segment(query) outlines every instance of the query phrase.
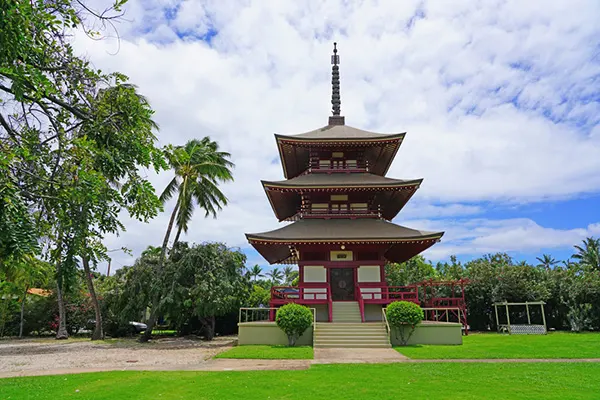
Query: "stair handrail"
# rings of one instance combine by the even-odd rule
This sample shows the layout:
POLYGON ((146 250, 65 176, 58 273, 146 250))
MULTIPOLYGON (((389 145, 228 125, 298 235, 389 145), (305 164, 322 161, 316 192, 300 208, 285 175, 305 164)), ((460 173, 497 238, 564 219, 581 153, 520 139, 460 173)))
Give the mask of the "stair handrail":
POLYGON ((387 308, 382 308, 383 321, 385 322, 386 331, 387 333, 388 341, 390 344, 391 346, 391 331, 387 317, 387 312, 386 314, 387 308))
POLYGON ((364 303, 363 294, 360 285, 357 283, 355 286, 355 298, 357 298, 361 317, 361 322, 365 323, 364 307, 364 303))
POLYGON ((310 308, 310 309, 313 314, 313 330, 312 347, 314 348, 316 333, 317 314, 317 312, 316 308, 310 308))

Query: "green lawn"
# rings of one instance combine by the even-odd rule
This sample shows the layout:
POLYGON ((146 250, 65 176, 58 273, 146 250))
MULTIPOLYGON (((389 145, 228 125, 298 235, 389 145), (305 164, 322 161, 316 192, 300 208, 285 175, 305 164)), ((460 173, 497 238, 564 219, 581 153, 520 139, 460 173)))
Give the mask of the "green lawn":
POLYGON ((594 363, 466 363, 462 364, 448 363, 376 364, 316 365, 308 370, 284 371, 217 372, 117 372, 71 375, 0 379, 0 398, 4 400, 22 399, 27 400, 69 399, 89 400, 174 399, 319 399, 389 399, 393 398, 436 399, 571 399, 597 399, 600 392, 600 364, 594 363))
POLYGON ((410 358, 419 359, 471 359, 528 358, 600 358, 600 333, 582 333, 578 334, 557 332, 544 335, 520 335, 480 334, 474 333, 463 337, 463 346, 445 345, 421 345, 401 347, 396 347, 397 351, 410 358))
POLYGON ((299 346, 295 347, 260 345, 246 345, 242 346, 238 346, 219 354, 214 358, 245 359, 313 359, 313 349, 309 346, 299 346))

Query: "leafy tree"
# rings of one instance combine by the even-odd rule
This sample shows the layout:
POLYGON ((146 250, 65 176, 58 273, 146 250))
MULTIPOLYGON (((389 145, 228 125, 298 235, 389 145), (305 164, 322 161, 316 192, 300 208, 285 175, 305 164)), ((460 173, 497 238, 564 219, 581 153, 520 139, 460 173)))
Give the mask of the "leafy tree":
POLYGON ((386 264, 386 279, 389 286, 403 286, 422 281, 426 279, 434 278, 436 276, 436 272, 432 265, 426 261, 422 256, 418 255, 405 262, 399 264, 395 263, 386 264))
MULTIPOLYGON (((64 292, 69 290, 81 262, 88 278, 95 263, 106 257, 102 239, 106 233, 116 233, 123 229, 119 216, 120 209, 126 209, 135 218, 146 220, 156 215, 161 205, 150 183, 137 172, 140 167, 164 168, 162 152, 155 147, 154 125, 149 104, 127 81, 127 77, 117 73, 107 74, 93 68, 88 61, 75 55, 71 42, 73 29, 81 29, 91 36, 100 37, 100 33, 94 31, 96 22, 107 22, 120 16, 120 8, 125 1, 118 0, 101 14, 95 12, 82 1, 60 1, 43 2, 9 1, 0 10, 0 89, 3 103, 0 111, 1 161, 7 168, 6 180, 19 191, 11 197, 12 211, 0 217, 0 230, 10 222, 18 235, 35 220, 34 236, 44 242, 44 255, 56 268, 56 291, 60 317, 57 338, 67 338, 64 292), (29 216, 22 216, 23 204, 29 212, 29 216)), ((87 281, 97 313, 97 325, 93 338, 101 337, 101 318, 91 279, 87 281)), ((0 209, 9 210, 5 195, 0 209)))
POLYGON ((277 285, 280 283, 284 276, 282 272, 278 268, 274 268, 265 274, 271 281, 273 285, 277 285))
POLYGON ((455 280, 464 277, 465 271, 464 267, 454 254, 450 258, 450 263, 446 262, 438 262, 435 267, 436 271, 436 275, 441 279, 451 280, 455 280))
POLYGON ((27 295, 30 288, 45 288, 52 279, 52 265, 37 259, 22 260, 23 264, 17 270, 17 274, 15 281, 17 287, 21 289, 22 295, 20 299, 21 304, 20 311, 19 334, 19 338, 23 337, 24 326, 25 322, 25 308, 27 300, 27 295))
POLYGON ((165 281, 169 282, 169 288, 164 299, 164 311, 175 323, 179 330, 192 318, 199 318, 203 325, 206 339, 211 341, 215 332, 215 317, 224 315, 238 309, 249 296, 251 288, 250 282, 246 278, 244 271, 245 256, 241 251, 230 249, 221 243, 207 243, 190 247, 185 243, 180 243, 174 250, 165 270, 165 281))
POLYGON ((253 285, 253 289, 248 300, 244 304, 245 306, 250 307, 265 307, 269 305, 271 297, 270 291, 267 289, 258 285, 253 285))
POLYGON ((412 302, 400 301, 395 301, 388 305, 386 309, 386 315, 390 325, 399 334, 401 345, 405 346, 413 333, 416 327, 424 318, 424 313, 420 306, 412 302))
POLYGON ((587 237, 583 242, 583 246, 577 245, 574 246, 577 252, 571 257, 576 260, 582 265, 600 271, 600 238, 587 237))
POLYGON ((283 306, 278 309, 276 315, 276 324, 288 337, 289 346, 295 346, 297 339, 303 335, 305 331, 311 327, 313 322, 313 316, 311 311, 308 307, 293 303, 291 303, 283 306))
MULTIPOLYGON (((229 159, 229 153, 219 151, 218 144, 206 137, 201 140, 191 140, 184 145, 171 148, 167 153, 167 159, 175 174, 159 198, 163 203, 170 199, 177 193, 176 203, 172 211, 163 242, 159 262, 156 273, 161 276, 165 261, 167 249, 173 225, 177 224, 177 232, 173 244, 175 248, 182 231, 187 232, 188 224, 192 217, 196 205, 205 210, 205 217, 212 214, 215 218, 217 211, 227 204, 227 199, 218 187, 219 183, 234 180, 230 170, 234 165, 229 159)), ((147 341, 151 336, 151 332, 157 318, 161 293, 157 291, 153 298, 150 317, 148 321, 148 328, 140 340, 147 341)))

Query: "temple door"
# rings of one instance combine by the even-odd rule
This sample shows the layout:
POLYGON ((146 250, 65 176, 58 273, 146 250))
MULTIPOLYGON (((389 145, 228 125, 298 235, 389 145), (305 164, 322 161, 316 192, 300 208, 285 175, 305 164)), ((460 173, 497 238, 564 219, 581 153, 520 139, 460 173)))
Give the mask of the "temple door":
POLYGON ((332 301, 350 301, 355 300, 355 293, 354 268, 329 268, 331 290, 332 294, 332 301))

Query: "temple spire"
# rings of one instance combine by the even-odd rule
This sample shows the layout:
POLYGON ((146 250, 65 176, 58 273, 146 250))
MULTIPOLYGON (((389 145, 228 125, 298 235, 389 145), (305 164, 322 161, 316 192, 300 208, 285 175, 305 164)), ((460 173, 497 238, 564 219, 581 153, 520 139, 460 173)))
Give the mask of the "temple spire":
POLYGON ((344 117, 340 116, 341 106, 340 88, 339 67, 340 60, 337 54, 337 44, 338 43, 334 42, 334 46, 333 55, 331 56, 332 72, 332 96, 331 100, 332 106, 332 112, 333 116, 329 117, 329 125, 344 125, 345 121, 344 117))

